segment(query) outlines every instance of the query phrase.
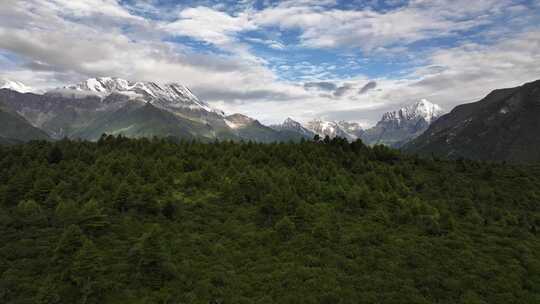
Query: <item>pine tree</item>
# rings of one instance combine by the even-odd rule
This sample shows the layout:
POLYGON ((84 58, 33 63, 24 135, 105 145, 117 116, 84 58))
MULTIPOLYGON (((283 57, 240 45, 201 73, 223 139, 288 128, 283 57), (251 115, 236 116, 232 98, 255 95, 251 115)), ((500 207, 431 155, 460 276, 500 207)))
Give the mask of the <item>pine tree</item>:
POLYGON ((56 164, 63 160, 63 153, 61 149, 60 149, 58 145, 54 145, 52 149, 50 151, 47 157, 49 164, 56 164))
POLYGON ((91 200, 83 205, 79 213, 79 225, 86 233, 95 235, 103 231, 108 224, 108 218, 104 211, 95 200, 91 200))
POLYGON ((161 230, 154 226, 151 231, 142 235, 134 247, 130 250, 130 259, 136 273, 136 277, 147 285, 155 289, 159 288, 167 280, 171 279, 174 274, 169 255, 164 249, 161 237, 161 230))
POLYGON ((81 294, 80 303, 85 304, 96 303, 102 303, 103 294, 106 287, 105 277, 104 279, 105 270, 104 263, 99 251, 91 240, 87 239, 84 239, 82 246, 74 256, 72 265, 71 278, 76 284, 81 294))

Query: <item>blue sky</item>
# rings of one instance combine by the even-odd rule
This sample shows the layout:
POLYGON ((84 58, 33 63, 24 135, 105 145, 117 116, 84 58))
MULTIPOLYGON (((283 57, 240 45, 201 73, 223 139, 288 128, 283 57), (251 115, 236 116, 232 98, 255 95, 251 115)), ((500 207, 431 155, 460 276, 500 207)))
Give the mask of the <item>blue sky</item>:
POLYGON ((98 76, 115 76, 132 80, 173 81, 188 85, 200 97, 230 113, 239 112, 255 117, 266 123, 278 122, 290 116, 301 121, 317 118, 354 120, 366 126, 374 124, 383 113, 425 98, 450 110, 459 103, 474 101, 496 88, 513 86, 540 78, 540 0, 385 0, 350 1, 336 0, 255 1, 85 0, 7 0, 0 8, 0 77, 17 80, 40 89, 65 85, 98 76))

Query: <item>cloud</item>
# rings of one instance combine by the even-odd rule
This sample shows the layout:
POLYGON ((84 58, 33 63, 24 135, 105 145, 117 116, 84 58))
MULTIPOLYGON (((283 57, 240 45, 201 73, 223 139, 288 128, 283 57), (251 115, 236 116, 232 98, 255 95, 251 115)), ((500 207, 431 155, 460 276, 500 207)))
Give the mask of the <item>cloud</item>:
POLYGON ((222 45, 230 43, 234 41, 234 35, 239 32, 251 29, 255 29, 255 27, 249 19, 246 13, 238 16, 232 16, 224 12, 219 11, 206 7, 197 7, 183 10, 179 15, 179 19, 171 23, 166 24, 161 27, 173 35, 180 36, 188 36, 203 41, 217 45, 222 45))
POLYGON ((399 107, 423 98, 438 104, 448 111, 460 104, 478 101, 495 89, 518 86, 530 81, 540 78, 540 67, 536 64, 540 59, 540 29, 508 37, 504 37, 489 46, 476 43, 468 43, 452 48, 439 50, 433 53, 428 59, 428 64, 417 68, 404 78, 398 80, 382 79, 376 80, 383 90, 375 92, 369 97, 381 101, 380 107, 381 111, 399 107))
POLYGON ((279 50, 283 50, 285 49, 285 45, 282 43, 278 41, 269 39, 251 38, 247 37, 249 38, 244 38, 244 40, 255 43, 265 45, 273 49, 279 50))
POLYGON ((362 87, 359 91, 359 94, 364 94, 371 90, 376 88, 377 86, 377 82, 375 81, 370 81, 362 87))
POLYGON ((283 29, 298 29, 303 32, 300 37, 304 46, 315 48, 360 48, 366 51, 374 51, 382 47, 387 47, 397 43, 406 44, 432 38, 450 36, 483 25, 490 23, 504 12, 509 13, 505 9, 512 6, 509 1, 489 0, 483 0, 471 2, 466 0, 454 1, 411 1, 409 5, 398 9, 385 12, 378 12, 370 9, 358 10, 351 10, 331 9, 315 5, 308 5, 304 2, 298 2, 288 1, 281 4, 256 13, 252 18, 253 22, 260 26, 278 26, 283 29))
MULTIPOLYGON (((77 82, 85 78, 99 76, 116 76, 134 80, 175 81, 181 82, 193 88, 205 96, 216 97, 212 92, 231 91, 223 97, 237 98, 245 97, 253 99, 259 96, 283 97, 284 92, 299 93, 294 86, 278 82, 274 73, 252 56, 241 51, 232 54, 200 53, 188 47, 166 41, 167 32, 148 36, 141 28, 147 22, 151 28, 153 20, 140 23, 133 31, 125 29, 126 23, 110 26, 92 25, 96 11, 88 6, 70 6, 68 10, 62 12, 57 2, 33 1, 13 1, 9 6, 0 6, 0 16, 9 15, 14 18, 0 20, 0 49, 16 57, 22 62, 16 70, 21 74, 27 75, 29 71, 40 71, 52 78, 48 81, 55 85, 62 81, 69 83, 77 82), (275 92, 260 93, 274 89, 275 92)), ((201 39, 215 40, 217 44, 226 41, 219 34, 235 28, 234 21, 207 36, 201 35, 201 39)), ((117 18, 121 17, 127 20, 137 20, 111 9, 106 11, 111 19, 106 24, 113 24, 117 18)), ((198 10, 185 12, 181 17, 186 18, 202 11, 198 10)), ((27 83, 38 82, 24 77, 27 83)), ((153 22, 156 27, 163 23, 153 22)), ((116 1, 108 1, 112 6, 116 1)))
POLYGON ((333 94, 333 96, 338 98, 343 96, 354 88, 354 84, 350 83, 346 83, 336 89, 333 94))
POLYGON ((308 82, 304 83, 304 88, 308 89, 316 89, 326 91, 334 91, 337 89, 337 85, 336 84, 332 82, 328 82, 324 81, 325 82, 320 81, 322 82, 308 82))
POLYGON ((457 104, 484 96, 492 89, 520 84, 540 77, 540 30, 537 25, 539 16, 518 1, 503 0, 453 1, 400 1, 395 8, 379 11, 368 7, 347 9, 335 6, 335 1, 283 1, 257 10, 247 1, 233 9, 210 1, 199 2, 198 6, 188 7, 184 4, 169 6, 166 12, 153 0, 137 0, 130 7, 117 0, 70 1, 66 0, 5 0, 0 8, 0 76, 17 80, 39 88, 69 84, 88 77, 103 76, 117 76, 133 80, 176 81, 186 84, 199 96, 229 112, 242 112, 267 123, 282 121, 288 115, 305 121, 317 116, 375 123, 383 112, 394 109, 423 98, 427 98, 449 110, 457 104), (392 76, 384 76, 378 67, 371 69, 372 62, 381 63, 383 72, 390 65, 392 76), (419 42, 426 42, 427 47, 420 51, 414 49, 419 42), (329 61, 309 60, 313 54, 329 61), (438 45, 439 40, 453 40, 448 45, 438 45), (368 78, 358 71, 376 72, 368 78), (258 51, 264 46, 279 50, 258 51), (406 60, 408 64, 405 70, 398 67, 406 60))

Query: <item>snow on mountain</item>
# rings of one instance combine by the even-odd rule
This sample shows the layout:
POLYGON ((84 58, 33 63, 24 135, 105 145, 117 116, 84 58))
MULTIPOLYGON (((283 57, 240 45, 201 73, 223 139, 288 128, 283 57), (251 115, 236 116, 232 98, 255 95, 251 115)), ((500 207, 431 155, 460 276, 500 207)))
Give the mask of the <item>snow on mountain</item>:
POLYGON ((305 126, 307 129, 322 137, 329 136, 330 138, 339 137, 345 138, 352 141, 357 139, 359 136, 354 133, 360 129, 352 125, 355 123, 349 123, 342 121, 338 122, 330 121, 326 121, 319 119, 315 119, 308 122, 305 126), (351 132, 354 128, 355 132, 352 132, 351 132))
POLYGON ((6 79, 0 79, 0 89, 9 89, 22 93, 27 93, 32 92, 35 90, 33 88, 29 87, 22 83, 17 81, 14 81, 6 79))
POLYGON ((425 99, 423 99, 409 106, 400 109, 396 111, 388 112, 383 115, 382 120, 384 122, 393 122, 399 125, 405 122, 410 121, 415 121, 421 119, 423 119, 429 124, 435 120, 439 117, 444 113, 441 107, 437 105, 432 103, 425 99))
POLYGON ((433 122, 443 114, 442 108, 437 105, 430 102, 425 99, 423 99, 413 104, 395 111, 387 112, 383 115, 380 121, 373 127, 366 130, 362 136, 362 140, 369 145, 382 144, 398 148, 404 144, 422 134, 429 126, 433 122))
POLYGON ((306 128, 300 123, 296 121, 289 117, 289 118, 285 119, 285 120, 282 124, 272 125, 270 127, 278 131, 289 131, 296 132, 300 134, 309 138, 311 138, 316 134, 310 130, 306 128))
POLYGON ((343 120, 336 123, 348 133, 353 135, 357 137, 360 137, 364 130, 362 128, 359 124, 354 122, 350 122, 344 121, 343 120))
POLYGON ((189 88, 178 83, 171 83, 161 84, 154 82, 134 82, 118 78, 108 77, 100 77, 88 79, 78 84, 65 87, 63 90, 79 92, 88 92, 98 96, 104 98, 112 94, 119 94, 127 96, 131 99, 141 100, 163 108, 180 110, 187 108, 193 110, 205 111, 214 113, 224 117, 224 113, 220 110, 213 108, 206 103, 198 99, 189 88))
POLYGON ((255 119, 249 117, 242 114, 234 114, 227 116, 226 115, 225 121, 228 126, 232 129, 236 129, 243 128, 247 126, 251 125, 257 122, 255 119))

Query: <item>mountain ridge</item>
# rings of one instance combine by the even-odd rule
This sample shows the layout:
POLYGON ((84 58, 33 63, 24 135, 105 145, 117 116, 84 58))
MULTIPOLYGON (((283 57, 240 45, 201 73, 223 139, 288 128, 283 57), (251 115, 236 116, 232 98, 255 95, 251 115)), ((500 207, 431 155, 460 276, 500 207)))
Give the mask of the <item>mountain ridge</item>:
POLYGON ((1 80, 0 78, 0 89, 8 89, 16 91, 22 93, 28 93, 33 92, 36 90, 33 88, 28 86, 21 82, 17 81, 10 80, 6 78, 2 78, 1 80))
POLYGON ((121 134, 130 137, 154 136, 209 140, 247 140, 269 142, 299 140, 304 136, 294 133, 277 131, 261 124, 256 120, 241 114, 226 115, 223 111, 214 108, 199 99, 186 87, 177 83, 159 84, 152 82, 133 82, 118 78, 107 77, 89 79, 78 84, 50 90, 43 94, 25 94, 9 89, 0 91, 0 100, 36 127, 45 131, 56 140, 64 137, 96 140, 101 136, 100 132, 111 134, 121 134), (238 120, 245 120, 244 125, 238 120), (236 120, 236 124, 232 120, 236 120))
POLYGON ((455 158, 467 158, 481 160, 523 162, 540 161, 540 111, 540 79, 514 88, 498 89, 491 92, 479 101, 457 106, 449 113, 443 116, 430 126, 424 134, 407 144, 404 148, 407 152, 455 158))
POLYGON ((394 111, 390 111, 383 114, 381 120, 374 126, 364 132, 362 139, 369 144, 382 144, 397 148, 402 146, 409 141, 419 136, 435 121, 442 115, 443 111, 441 107, 424 99, 422 99, 412 104, 394 111))

